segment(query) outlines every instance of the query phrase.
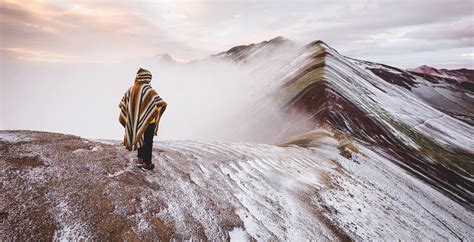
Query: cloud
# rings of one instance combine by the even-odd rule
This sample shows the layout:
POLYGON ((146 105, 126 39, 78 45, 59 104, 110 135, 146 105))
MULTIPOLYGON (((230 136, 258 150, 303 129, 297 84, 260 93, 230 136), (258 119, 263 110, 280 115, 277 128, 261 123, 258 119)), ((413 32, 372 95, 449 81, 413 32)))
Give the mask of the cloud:
POLYGON ((458 40, 469 39, 472 41, 474 38, 474 23, 472 18, 468 18, 463 21, 452 23, 448 23, 438 24, 434 26, 430 26, 429 28, 421 28, 414 31, 409 32, 403 37, 409 38, 431 40, 458 40))
POLYGON ((78 4, 63 8, 50 3, 33 1, 29 4, 4 3, 0 9, 2 29, 2 49, 26 49, 35 51, 24 51, 18 52, 23 57, 29 53, 33 55, 28 59, 36 59, 37 53, 57 53, 56 56, 62 56, 67 58, 57 58, 57 60, 68 59, 87 59, 93 62, 98 59, 111 60, 119 58, 128 58, 132 56, 145 56, 154 51, 153 46, 149 45, 150 36, 159 34, 158 30, 150 23, 121 8, 117 9, 111 8, 105 9, 78 4))
POLYGON ((200 139, 263 142, 272 143, 278 140, 279 136, 275 136, 275 130, 282 130, 286 132, 297 132, 307 128, 307 122, 295 114, 283 113, 267 95, 276 85, 270 83, 281 66, 288 62, 297 47, 289 46, 275 53, 275 58, 270 53, 263 58, 256 57, 252 62, 245 65, 239 65, 223 60, 204 60, 188 64, 164 62, 154 59, 124 62, 115 64, 81 62, 77 63, 23 62, 10 56, 11 51, 28 51, 26 50, 11 50, 0 57, 4 60, 5 71, 1 73, 3 108, 1 115, 5 129, 27 129, 76 134, 83 137, 96 138, 119 139, 123 138, 123 129, 117 121, 119 111, 118 104, 123 94, 133 82, 138 66, 142 66, 152 71, 153 77, 151 84, 169 105, 160 125, 159 139, 200 139), (288 118, 294 120, 292 127, 287 127, 288 118), (268 67, 268 58, 272 59, 272 66, 268 67), (239 127, 232 130, 228 127, 239 127))
MULTIPOLYGON (((1 75, 0 126, 23 123, 18 128, 43 128, 49 131, 59 127, 76 132, 81 127, 95 125, 89 118, 94 110, 105 117, 103 125, 90 131, 90 136, 103 132, 103 138, 118 132, 106 124, 115 121, 117 110, 110 110, 131 80, 136 69, 158 54, 169 53, 174 59, 186 61, 206 57, 237 45, 248 44, 270 39, 276 36, 284 36, 302 44, 321 38, 344 55, 406 68, 426 64, 440 68, 474 68, 473 20, 472 13, 474 2, 470 0, 456 0, 448 1, 426 0, 410 1, 406 0, 310 1, 188 1, 63 0, 4 0, 0 4, 0 41, 1 75), (53 125, 48 115, 40 116, 33 125, 29 121, 30 113, 38 110, 35 105, 45 99, 52 102, 51 113, 64 108, 73 115, 80 114, 71 121, 70 115, 58 117, 53 125), (17 93, 21 93, 30 98, 23 100, 27 105, 29 113, 6 104, 17 100, 17 93), (93 111, 84 106, 80 98, 87 98, 90 103, 97 105, 93 111), (5 113, 20 118, 7 120, 5 113), (56 103, 54 98, 72 101, 56 103), (53 78, 51 73, 60 73, 53 78), (98 88, 89 90, 90 85, 98 88)), ((157 77, 163 76, 161 88, 170 95, 168 99, 176 103, 182 101, 178 110, 184 110, 188 103, 181 99, 183 92, 176 91, 187 85, 185 93, 199 97, 201 86, 211 80, 245 81, 250 83, 256 80, 241 76, 243 72, 223 66, 209 65, 204 73, 189 69, 182 73, 164 69, 158 64, 157 77)), ((188 120, 170 110, 168 121, 187 126, 188 120)), ((215 103, 204 110, 211 115, 213 107, 222 109, 211 95, 205 99, 215 103)), ((222 87, 224 98, 231 99, 236 92, 222 87)), ((186 134, 207 123, 208 119, 186 129, 186 134)), ((196 120, 200 114, 197 110, 190 110, 196 120)), ((220 87, 216 86, 213 93, 218 93, 220 87)), ((168 137, 175 137, 177 131, 168 137)))
MULTIPOLYGON (((424 0, 416 1, 366 0, 356 1, 261 1, 94 1, 63 0, 65 1, 30 1, 26 4, 21 1, 6 1, 0 6, 2 41, 2 49, 17 48, 39 51, 65 57, 56 60, 73 59, 96 61, 112 61, 151 56, 162 53, 168 53, 180 60, 190 60, 207 56, 230 48, 236 45, 253 43, 279 36, 284 36, 302 43, 306 43, 316 39, 322 39, 343 53, 350 54, 365 53, 364 49, 380 47, 379 55, 395 51, 408 52, 420 47, 420 40, 450 40, 448 46, 472 47, 472 8, 473 0, 433 1, 424 0), (408 49, 400 50, 400 42, 408 49)), ((456 58, 454 55, 442 58, 456 58)))
MULTIPOLYGON (((11 55, 15 55, 18 59, 22 60, 40 62, 69 62, 76 63, 81 62, 96 63, 100 63, 105 61, 98 60, 94 60, 78 57, 62 55, 57 53, 40 50, 36 50, 21 48, 7 48, 5 49, 0 49, 1 52, 7 52, 11 55)), ((108 63, 113 63, 112 61, 108 61, 108 63)))

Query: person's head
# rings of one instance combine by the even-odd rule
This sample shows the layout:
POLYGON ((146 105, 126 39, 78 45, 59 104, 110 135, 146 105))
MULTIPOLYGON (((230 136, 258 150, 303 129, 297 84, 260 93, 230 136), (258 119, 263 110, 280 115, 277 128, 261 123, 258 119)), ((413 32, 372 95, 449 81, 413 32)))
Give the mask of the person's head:
POLYGON ((137 73, 137 75, 135 81, 136 82, 150 83, 152 78, 152 75, 150 71, 143 68, 140 68, 137 73))

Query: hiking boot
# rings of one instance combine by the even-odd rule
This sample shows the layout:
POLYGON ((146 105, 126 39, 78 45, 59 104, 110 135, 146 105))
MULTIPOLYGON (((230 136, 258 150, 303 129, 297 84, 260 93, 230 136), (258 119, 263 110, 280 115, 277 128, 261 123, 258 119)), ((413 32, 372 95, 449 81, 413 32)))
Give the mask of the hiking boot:
POLYGON ((143 164, 140 168, 143 170, 148 170, 150 171, 154 169, 155 165, 153 163, 147 164, 148 163, 143 163, 143 164))
POLYGON ((137 166, 141 167, 144 163, 144 160, 140 158, 137 158, 135 161, 137 166))

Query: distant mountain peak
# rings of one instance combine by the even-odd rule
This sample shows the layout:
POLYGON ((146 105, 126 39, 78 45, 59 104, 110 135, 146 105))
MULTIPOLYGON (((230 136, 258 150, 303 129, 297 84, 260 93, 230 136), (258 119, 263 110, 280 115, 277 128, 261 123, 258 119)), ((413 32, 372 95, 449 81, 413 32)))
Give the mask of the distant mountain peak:
POLYGON ((163 53, 165 54, 161 54, 155 55, 155 59, 156 57, 159 61, 168 62, 175 62, 175 61, 172 57, 172 56, 167 53, 163 53))
POLYGON ((231 59, 235 61, 245 61, 247 57, 252 56, 258 55, 258 52, 261 52, 261 50, 266 49, 270 51, 275 48, 277 48, 283 45, 293 43, 292 41, 286 38, 281 36, 277 36, 277 37, 257 43, 247 44, 249 45, 240 45, 233 47, 226 51, 213 55, 214 57, 231 59))
POLYGON ((407 69, 408 71, 422 74, 440 77, 445 78, 453 79, 462 82, 474 82, 474 70, 472 70, 465 68, 451 70, 449 69, 439 69, 426 65, 422 65, 416 68, 407 69))
POLYGON ((267 41, 260 42, 262 43, 266 42, 271 43, 276 43, 276 44, 285 42, 290 41, 292 41, 286 38, 281 36, 278 36, 274 38, 267 41))
POLYGON ((306 45, 306 47, 318 46, 329 47, 329 45, 323 41, 321 40, 316 40, 314 41, 313 41, 306 45))
POLYGON ((439 73, 438 69, 435 68, 427 65, 422 65, 418 67, 413 69, 408 69, 411 70, 412 70, 416 72, 416 71, 429 72, 437 72, 439 73))

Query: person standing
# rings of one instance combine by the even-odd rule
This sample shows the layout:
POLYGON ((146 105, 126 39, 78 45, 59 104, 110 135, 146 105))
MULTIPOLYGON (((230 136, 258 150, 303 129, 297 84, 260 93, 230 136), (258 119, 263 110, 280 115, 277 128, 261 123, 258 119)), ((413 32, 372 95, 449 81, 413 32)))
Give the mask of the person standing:
POLYGON ((157 135, 159 122, 167 106, 167 104, 150 85, 152 75, 150 71, 140 67, 137 73, 133 86, 126 91, 119 105, 121 112, 119 118, 119 122, 125 129, 123 144, 129 151, 133 151, 138 150, 137 155, 138 158, 137 163, 142 169, 153 170, 155 166, 152 162, 152 157, 153 137, 157 135))

